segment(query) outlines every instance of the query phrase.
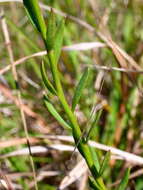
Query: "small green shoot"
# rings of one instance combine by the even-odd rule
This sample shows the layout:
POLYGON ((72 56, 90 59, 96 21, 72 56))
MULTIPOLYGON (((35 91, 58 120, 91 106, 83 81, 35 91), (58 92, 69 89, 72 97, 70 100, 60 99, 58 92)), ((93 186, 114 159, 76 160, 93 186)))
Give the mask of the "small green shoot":
POLYGON ((64 121, 62 117, 61 117, 54 107, 50 102, 47 97, 44 97, 44 102, 48 110, 53 116, 63 127, 67 129, 71 129, 71 127, 68 123, 64 121))
POLYGON ((48 51, 52 50, 54 47, 55 36, 56 26, 56 20, 55 15, 52 9, 51 10, 50 15, 48 21, 47 29, 46 36, 46 47, 48 51))
POLYGON ((94 164, 98 172, 99 172, 100 168, 100 166, 97 154, 95 150, 95 148, 91 147, 90 148, 91 154, 94 161, 94 164))
POLYGON ((41 65, 41 73, 44 84, 47 89, 48 90, 54 95, 56 95, 56 91, 52 84, 49 80, 46 74, 44 63, 44 60, 41 65))
POLYGON ((23 0, 23 2, 29 17, 32 23, 41 34, 44 40, 46 37, 46 26, 42 15, 41 12, 38 2, 38 0, 23 0))
POLYGON ((100 168, 99 173, 99 177, 102 176, 105 170, 108 166, 111 155, 110 151, 108 151, 105 156, 100 168))
POLYGON ((85 70, 75 90, 75 91, 72 101, 72 111, 74 111, 76 106, 78 103, 82 94, 82 92, 86 84, 88 77, 89 72, 88 68, 86 69, 85 70))
POLYGON ((57 64, 58 61, 60 56, 63 42, 64 33, 65 19, 62 19, 59 24, 56 30, 55 39, 54 45, 54 49, 55 55, 54 54, 55 58, 55 63, 57 64))
POLYGON ((118 190, 126 190, 127 185, 129 180, 130 171, 129 167, 127 170, 126 168, 125 174, 119 185, 118 190))
POLYGON ((88 180, 89 178, 89 186, 92 188, 90 189, 97 190, 106 190, 100 186, 94 179, 93 177, 89 176, 88 180))
POLYGON ((97 112, 94 120, 90 128, 87 132, 85 136, 85 137, 86 142, 88 142, 92 133, 92 132, 94 128, 97 124, 99 120, 103 110, 102 109, 98 111, 98 114, 97 112))

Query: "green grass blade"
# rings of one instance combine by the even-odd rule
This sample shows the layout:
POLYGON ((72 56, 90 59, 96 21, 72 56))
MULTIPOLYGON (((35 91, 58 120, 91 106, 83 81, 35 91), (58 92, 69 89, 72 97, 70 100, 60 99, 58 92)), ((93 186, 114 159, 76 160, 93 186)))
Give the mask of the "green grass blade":
POLYGON ((54 50, 55 54, 54 52, 55 58, 55 63, 57 63, 59 59, 61 52, 61 50, 63 42, 64 29, 65 23, 65 19, 62 19, 60 22, 58 27, 56 31, 54 45, 54 50))
POLYGON ((63 127, 67 129, 71 129, 70 125, 66 122, 65 122, 61 116, 59 114, 54 107, 50 102, 50 100, 49 102, 47 97, 44 97, 44 102, 46 106, 46 107, 48 110, 53 116, 63 127))
POLYGON ((82 92, 86 84, 86 82, 88 78, 88 76, 89 72, 88 67, 84 72, 75 90, 75 91, 72 101, 72 111, 74 111, 76 106, 78 103, 82 94, 82 92))
POLYGON ((94 179, 93 177, 89 176, 89 187, 90 185, 91 189, 96 190, 103 190, 103 187, 102 189, 94 179))
MULTIPOLYGON (((102 113, 102 109, 101 110, 100 109, 96 115, 95 117, 94 115, 95 118, 90 128, 87 132, 86 141, 88 142, 91 136, 92 134, 93 136, 94 129, 99 121, 100 118, 102 113)), ((96 135, 95 133, 94 135, 96 135)))
POLYGON ((95 150, 95 148, 91 147, 90 146, 90 150, 92 157, 92 158, 94 162, 94 164, 98 172, 100 170, 100 166, 97 154, 95 150))
POLYGON ((46 37, 46 27, 43 16, 42 16, 40 8, 38 2, 38 0, 23 0, 23 3, 25 7, 29 17, 32 23, 37 29, 41 34, 44 40, 46 37))
POLYGON ((120 186, 119 184, 118 190, 125 190, 127 186, 129 178, 130 173, 130 169, 128 168, 125 172, 125 174, 122 180, 121 181, 120 186))
POLYGON ((111 154, 110 151, 108 151, 105 156, 100 168, 99 173, 99 177, 102 176, 106 168, 108 168, 108 166, 111 154))
POLYGON ((54 41, 56 29, 56 18, 54 13, 52 9, 51 10, 50 15, 48 19, 47 31, 46 36, 46 47, 48 51, 52 50, 54 47, 54 41))
POLYGON ((44 63, 45 62, 42 62, 41 67, 41 73, 43 81, 45 86, 52 94, 56 95, 56 91, 52 84, 49 80, 46 74, 44 63))

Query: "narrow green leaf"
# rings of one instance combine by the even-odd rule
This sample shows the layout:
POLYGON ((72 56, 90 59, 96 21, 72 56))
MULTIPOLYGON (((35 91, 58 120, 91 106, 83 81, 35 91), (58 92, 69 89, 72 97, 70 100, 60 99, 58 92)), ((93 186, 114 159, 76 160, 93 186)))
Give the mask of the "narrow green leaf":
POLYGON ((103 173, 108 166, 111 154, 110 151, 108 151, 105 156, 100 168, 99 173, 99 177, 103 175, 103 173))
POLYGON ((61 22, 60 22, 58 27, 56 31, 54 45, 55 59, 55 63, 57 63, 59 59, 61 52, 63 42, 64 28, 65 23, 65 19, 62 19, 61 22))
POLYGON ((41 73, 43 81, 46 87, 52 94, 56 95, 56 90, 55 89, 49 80, 46 74, 44 63, 45 62, 42 62, 41 67, 41 73))
POLYGON ((55 39, 56 25, 56 20, 55 15, 52 9, 51 10, 50 15, 48 19, 47 31, 46 36, 46 47, 48 51, 52 50, 54 47, 54 39, 55 41, 54 37, 55 39))
POLYGON ((50 100, 49 102, 47 97, 44 97, 44 102, 48 110, 53 116, 63 127, 67 129, 71 129, 70 125, 66 122, 65 122, 61 116, 59 114, 54 107, 50 102, 50 100))
POLYGON ((93 177, 89 176, 89 186, 94 190, 103 190, 94 179, 93 177))
POLYGON ((42 16, 40 8, 38 2, 38 0, 23 0, 23 3, 25 7, 29 17, 32 23, 37 29, 41 34, 44 40, 46 37, 46 27, 43 16, 42 16))
POLYGON ((94 164, 95 166, 97 171, 99 172, 100 168, 100 166, 97 154, 96 153, 95 148, 94 148, 90 146, 90 151, 92 156, 93 162, 94 160, 94 164))
MULTIPOLYGON (((90 138, 92 133, 93 133, 94 129, 94 126, 95 128, 99 120, 102 113, 102 109, 98 111, 94 117, 95 117, 95 118, 92 124, 91 125, 90 129, 87 131, 86 141, 87 143, 90 138)), ((95 133, 95 135, 96 135, 96 134, 95 133)))
POLYGON ((130 169, 128 168, 125 172, 125 174, 119 185, 118 190, 125 190, 127 186, 129 178, 130 173, 130 169))
POLYGON ((79 101, 83 90, 86 84, 88 77, 89 72, 88 68, 86 69, 85 70, 77 86, 75 90, 74 96, 72 102, 72 111, 74 111, 76 106, 77 105, 79 101))

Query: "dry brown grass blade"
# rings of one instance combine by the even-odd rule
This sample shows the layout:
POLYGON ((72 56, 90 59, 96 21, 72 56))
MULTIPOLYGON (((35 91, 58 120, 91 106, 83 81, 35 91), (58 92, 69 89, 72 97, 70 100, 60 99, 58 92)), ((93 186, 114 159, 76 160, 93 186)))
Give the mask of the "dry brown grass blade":
POLYGON ((64 46, 62 49, 62 50, 67 51, 86 51, 87 50, 101 48, 105 47, 107 46, 103 43, 99 42, 84 42, 80 43, 74 44, 68 46, 64 46))
MULTIPOLYGON (((15 156, 29 155, 29 149, 27 148, 24 148, 14 151, 11 152, 6 154, 0 155, 0 158, 3 159, 15 156)), ((41 153, 39 154, 46 153, 49 151, 49 148, 44 146, 31 146, 31 152, 32 156, 34 154, 38 154, 41 153)))
POLYGON ((117 50, 115 45, 112 41, 111 39, 110 42, 109 42, 111 46, 113 54, 114 54, 121 68, 128 68, 128 65, 126 60, 118 50, 117 50))
POLYGON ((135 73, 142 74, 143 73, 143 69, 141 70, 130 69, 115 67, 110 67, 102 65, 95 64, 93 65, 85 65, 85 67, 87 67, 94 68, 98 70, 113 71, 117 71, 127 73, 135 73))
MULTIPOLYGON (((16 179, 17 181, 18 178, 25 177, 32 177, 32 172, 24 172, 20 173, 12 173, 8 174, 10 173, 6 174, 11 180, 15 180, 16 179)), ((55 176, 61 174, 61 172, 59 171, 51 171, 47 170, 49 171, 40 171, 37 177, 38 178, 40 179, 42 177, 43 178, 44 177, 48 177, 55 176)))
POLYGON ((122 67, 124 68, 129 68, 130 66, 135 69, 139 70, 143 70, 142 69, 131 56, 126 53, 121 47, 120 48, 118 44, 113 41, 108 31, 108 35, 103 34, 103 33, 99 31, 97 32, 96 32, 99 38, 103 40, 107 45, 109 47, 110 47, 114 54, 121 66, 122 67), (129 64, 129 66, 127 67, 127 64, 129 64))
MULTIPOLYGON (((51 149, 59 151, 68 151, 72 152, 74 149, 74 147, 69 145, 57 144, 51 144, 53 145, 43 146, 38 145, 36 146, 31 146, 31 153, 33 154, 46 153, 50 151, 51 149)), ((10 157, 17 156, 28 155, 29 153, 29 149, 27 148, 24 148, 14 151, 11 152, 6 154, 0 155, 1 160, 2 159, 10 157)))
POLYGON ((78 188, 80 190, 85 190, 87 186, 88 182, 88 171, 84 173, 83 176, 81 176, 78 188))
MULTIPOLYGON (((3 150, 1 149, 9 147, 14 146, 18 146, 24 144, 28 143, 27 142, 26 138, 18 138, 14 139, 3 141, 0 142, 0 149, 3 150)), ((40 142, 40 140, 39 139, 30 137, 29 139, 30 143, 30 144, 34 144, 40 142)))
MULTIPOLYGON (((15 66, 16 66, 22 63, 31 58, 42 56, 46 55, 47 54, 46 51, 42 51, 42 52, 35 53, 31 55, 23 57, 24 58, 21 58, 13 63, 14 65, 15 66)), ((6 67, 0 70, 0 75, 4 74, 6 72, 11 69, 11 65, 7 65, 6 67)))
POLYGON ((64 177, 64 178, 60 184, 58 189, 61 190, 65 189, 66 188, 78 179, 86 172, 87 172, 88 169, 84 160, 81 160, 68 174, 68 175, 64 177))
POLYGON ((11 182, 8 176, 6 175, 0 170, 0 182, 2 186, 2 187, 0 185, 0 189, 4 189, 3 188, 5 189, 6 188, 8 190, 14 190, 11 182))

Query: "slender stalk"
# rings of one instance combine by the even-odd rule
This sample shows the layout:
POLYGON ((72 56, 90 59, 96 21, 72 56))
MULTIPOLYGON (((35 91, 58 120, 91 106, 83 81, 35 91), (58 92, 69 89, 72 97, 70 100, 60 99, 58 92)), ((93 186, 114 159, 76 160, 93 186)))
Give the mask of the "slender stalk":
POLYGON ((53 77, 53 81, 54 81, 57 92, 57 94, 61 104, 67 115, 69 120, 70 120, 72 127, 72 131, 75 142, 76 145, 78 143, 77 147, 79 151, 82 155, 86 161, 87 164, 94 178, 96 178, 96 181, 100 187, 104 190, 106 190, 106 188, 101 177, 99 178, 97 178, 98 174, 98 171, 97 171, 93 161, 92 156, 91 154, 89 145, 81 138, 82 134, 81 130, 80 129, 79 125, 75 116, 67 102, 67 101, 64 94, 60 79, 59 74, 58 67, 57 69, 57 64, 55 64, 54 60, 53 51, 49 52, 48 51, 48 56, 50 61, 50 65, 53 77), (78 140, 81 139, 80 141, 78 140))

